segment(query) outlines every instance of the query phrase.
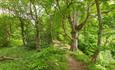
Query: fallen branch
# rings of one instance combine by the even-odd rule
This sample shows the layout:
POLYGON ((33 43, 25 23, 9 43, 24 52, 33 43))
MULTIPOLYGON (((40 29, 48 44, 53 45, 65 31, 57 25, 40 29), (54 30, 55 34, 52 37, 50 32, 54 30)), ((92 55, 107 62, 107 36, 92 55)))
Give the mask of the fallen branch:
POLYGON ((16 58, 4 56, 0 56, 0 61, 9 60, 14 60, 16 58))

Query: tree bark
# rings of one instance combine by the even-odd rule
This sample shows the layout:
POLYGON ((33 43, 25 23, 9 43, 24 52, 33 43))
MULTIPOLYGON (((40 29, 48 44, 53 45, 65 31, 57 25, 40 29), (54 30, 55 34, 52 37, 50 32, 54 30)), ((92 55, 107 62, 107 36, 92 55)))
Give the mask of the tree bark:
MULTIPOLYGON (((89 11, 90 7, 94 5, 94 3, 90 3, 92 4, 87 6, 87 11, 85 20, 80 24, 78 26, 78 21, 76 17, 77 17, 77 13, 75 11, 72 16, 73 17, 69 16, 69 22, 71 26, 72 31, 71 32, 71 39, 72 37, 71 42, 71 48, 69 48, 73 51, 77 51, 78 47, 78 41, 79 37, 78 39, 79 36, 78 35, 79 31, 83 30, 82 29, 86 24, 89 17, 90 13, 89 11)), ((70 4, 72 3, 68 4, 68 7, 70 4)))
POLYGON ((71 24, 71 30, 72 28, 71 33, 71 42, 70 47, 71 45, 70 50, 73 51, 77 51, 78 47, 78 37, 77 24, 77 20, 76 15, 77 17, 76 12, 74 12, 73 15, 70 15, 69 20, 70 26, 71 24))
POLYGON ((38 15, 36 7, 34 4, 34 1, 32 4, 32 0, 30 0, 30 14, 33 21, 34 19, 35 23, 35 33, 36 31, 35 38, 35 46, 36 44, 35 48, 40 50, 40 27, 38 19, 38 15), (33 15, 32 7, 32 5, 35 13, 35 15, 33 15))
POLYGON ((71 46, 70 50, 73 51, 77 51, 78 47, 78 36, 77 32, 71 32, 71 36, 72 38, 71 42, 71 46))
MULTIPOLYGON (((80 24, 78 26, 78 21, 76 17, 77 17, 77 14, 75 10, 72 15, 71 13, 68 18, 69 24, 70 22, 71 30, 71 37, 68 36, 65 30, 64 25, 65 24, 62 25, 64 30, 66 36, 67 35, 71 40, 71 42, 70 47, 71 45, 70 50, 73 51, 77 51, 78 47, 78 32, 85 26, 87 21, 89 17, 89 8, 93 5, 95 4, 93 3, 90 4, 92 5, 88 5, 87 8, 87 12, 85 20, 80 24)), ((66 1, 67 7, 68 9, 69 7, 72 3, 72 1, 66 1)), ((60 4, 59 6, 58 0, 57 1, 57 5, 60 11, 60 4)), ((62 14, 61 12, 62 16, 64 16, 63 12, 62 14)))
POLYGON ((50 26, 49 38, 49 44, 52 44, 53 42, 53 37, 52 32, 53 34, 52 29, 52 23, 53 25, 52 19, 52 15, 50 15, 50 24, 49 28, 50 26))
POLYGON ((0 61, 10 60, 14 60, 16 58, 4 56, 0 56, 0 61))
POLYGON ((40 32, 38 26, 38 21, 36 21, 35 25, 36 31, 36 35, 35 39, 36 49, 40 49, 40 32))
POLYGON ((20 22, 21 34, 24 47, 25 45, 25 41, 24 28, 24 23, 22 19, 22 18, 19 17, 20 22))
POLYGON ((99 25, 98 35, 97 48, 92 58, 92 62, 96 62, 97 58, 98 55, 100 51, 99 52, 99 47, 103 46, 102 45, 102 34, 103 26, 102 21, 101 12, 99 4, 99 0, 95 0, 97 12, 98 18, 98 27, 99 25))

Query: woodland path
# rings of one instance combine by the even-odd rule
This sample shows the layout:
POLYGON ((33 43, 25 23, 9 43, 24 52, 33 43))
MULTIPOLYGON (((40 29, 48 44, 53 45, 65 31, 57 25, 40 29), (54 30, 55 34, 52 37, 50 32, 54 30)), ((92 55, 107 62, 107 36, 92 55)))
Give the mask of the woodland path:
POLYGON ((68 64, 69 70, 86 70, 86 65, 80 61, 75 60, 74 58, 70 56, 69 58, 68 56, 68 64))

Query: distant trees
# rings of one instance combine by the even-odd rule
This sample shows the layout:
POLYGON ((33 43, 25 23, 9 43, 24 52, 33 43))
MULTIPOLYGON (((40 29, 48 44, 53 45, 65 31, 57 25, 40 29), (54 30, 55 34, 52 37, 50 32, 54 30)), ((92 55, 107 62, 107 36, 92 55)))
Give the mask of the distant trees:
POLYGON ((13 28, 12 23, 12 21, 13 23, 12 18, 14 18, 7 15, 4 15, 0 16, 0 29, 1 27, 0 32, 0 47, 8 47, 10 44, 11 39, 12 35, 11 37, 12 30, 12 26, 13 28), (7 21, 6 22, 6 20, 7 20, 7 21))

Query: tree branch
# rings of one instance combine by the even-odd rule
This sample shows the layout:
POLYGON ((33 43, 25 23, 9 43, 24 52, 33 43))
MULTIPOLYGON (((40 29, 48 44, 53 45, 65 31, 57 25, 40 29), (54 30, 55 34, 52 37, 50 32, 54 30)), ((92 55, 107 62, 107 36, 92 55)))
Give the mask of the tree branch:
POLYGON ((95 3, 94 2, 90 5, 88 5, 87 10, 87 14, 85 19, 82 23, 78 25, 76 29, 79 31, 85 26, 88 19, 90 15, 90 12, 89 11, 90 7, 94 5, 95 3))
POLYGON ((4 56, 0 56, 0 61, 9 60, 14 60, 16 58, 4 56))

